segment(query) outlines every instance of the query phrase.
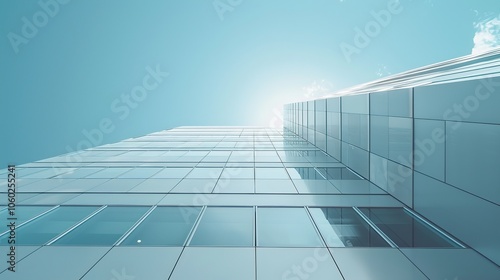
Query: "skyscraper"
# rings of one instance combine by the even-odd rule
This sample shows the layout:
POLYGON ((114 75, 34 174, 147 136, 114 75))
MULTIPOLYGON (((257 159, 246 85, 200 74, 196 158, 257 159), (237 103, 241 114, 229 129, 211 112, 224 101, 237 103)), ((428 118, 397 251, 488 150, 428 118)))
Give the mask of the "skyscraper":
POLYGON ((284 131, 258 127, 180 127, 2 170, 2 180, 3 207, 0 217, 8 225, 0 237, 2 254, 6 259, 2 264, 1 279, 279 279, 500 279, 499 175, 497 162, 500 157, 500 94, 500 63, 498 51, 481 56, 459 59, 419 69, 346 90, 333 97, 284 105, 284 131))

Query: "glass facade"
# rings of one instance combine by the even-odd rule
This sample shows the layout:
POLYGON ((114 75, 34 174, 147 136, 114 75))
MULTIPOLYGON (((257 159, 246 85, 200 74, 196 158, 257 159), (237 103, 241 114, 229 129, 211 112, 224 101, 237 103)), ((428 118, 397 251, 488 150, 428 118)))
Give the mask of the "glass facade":
POLYGON ((137 207, 111 206, 105 208, 90 218, 63 235, 59 238, 48 244, 72 246, 74 245, 85 246, 111 246, 116 243, 121 236, 147 211, 147 207, 137 207))
POLYGON ((310 208, 311 213, 315 221, 318 226, 323 237, 329 247, 389 247, 390 245, 365 221, 351 208, 310 208))
POLYGON ((200 207, 158 207, 153 210, 151 214, 135 228, 131 232, 120 245, 125 246, 184 246, 188 236, 191 231, 201 209, 200 207))
POLYGON ((204 212, 202 217, 190 242, 189 246, 229 246, 246 247, 253 246, 254 242, 254 212, 252 207, 207 207, 204 212))
POLYGON ((500 51, 495 50, 477 57, 464 57, 410 71, 350 88, 320 99, 288 104, 284 106, 284 131, 299 136, 339 162, 339 166, 331 167, 331 172, 318 168, 329 181, 342 193, 359 188, 375 187, 394 197, 408 208, 438 225, 442 230, 437 230, 425 223, 413 220, 414 216, 406 210, 360 210, 399 247, 416 248, 443 248, 456 246, 440 239, 434 240, 432 232, 454 236, 496 265, 500 265, 500 224, 491 222, 500 216, 499 166, 500 150, 500 118, 497 109, 500 105, 499 85, 500 51), (343 166, 357 175, 341 173, 343 166))
MULTIPOLYGON (((112 279, 118 275, 151 279, 185 279, 187 277, 217 277, 221 279, 237 279, 240 270, 247 271, 251 279, 293 279, 307 276, 313 279, 335 279, 349 273, 351 263, 357 258, 375 253, 382 258, 388 254, 402 267, 407 266, 411 277, 429 277, 434 272, 424 264, 426 257, 438 253, 456 256, 458 264, 468 262, 492 274, 497 268, 445 231, 419 215, 406 205, 341 161, 293 133, 264 128, 181 127, 79 152, 80 162, 65 161, 73 155, 64 155, 20 166, 18 172, 30 177, 18 189, 17 217, 21 224, 16 231, 16 247, 20 256, 19 271, 14 274, 6 270, 0 274, 0 279, 27 279, 31 272, 22 268, 22 264, 42 263, 59 254, 68 258, 78 256, 83 258, 79 268, 83 272, 75 278, 112 279), (142 256, 137 261, 149 270, 134 269, 134 256, 142 256), (303 267, 301 271, 292 269, 296 265, 303 267), (151 265, 164 260, 164 265, 151 265), (227 261, 234 267, 228 268, 227 261)), ((41 267, 36 271, 46 279, 57 279, 56 271, 41 267)), ((1 246, 7 248, 10 233, 6 230, 0 237, 1 246)), ((400 275, 392 276, 390 263, 387 268, 386 279, 399 279, 400 275)), ((458 273, 463 270, 444 265, 442 271, 458 273)), ((0 214, 5 221, 8 215, 5 208, 0 214)))
MULTIPOLYGON (((500 233, 495 217, 500 216, 496 163, 499 157, 498 95, 494 94, 465 120, 441 113, 454 104, 472 105, 470 93, 478 92, 481 98, 500 81, 496 78, 446 80, 444 75, 430 79, 427 85, 404 86, 408 81, 397 76, 383 84, 364 85, 340 96, 285 105, 284 130, 258 127, 180 127, 18 166, 18 178, 15 235, 6 227, 0 234, 0 248, 5 260, 1 265, 0 279, 270 279, 500 279, 498 237, 500 233), (7 271, 11 240, 15 240, 16 272, 7 271), (387 88, 390 83, 400 88, 387 88)), ((11 217, 3 201, 0 217, 5 222, 11 217)))

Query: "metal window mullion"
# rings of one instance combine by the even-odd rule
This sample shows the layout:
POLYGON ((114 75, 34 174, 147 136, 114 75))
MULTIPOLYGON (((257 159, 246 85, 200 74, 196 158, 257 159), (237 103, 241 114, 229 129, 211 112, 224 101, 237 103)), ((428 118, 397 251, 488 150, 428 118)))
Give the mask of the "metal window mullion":
POLYGON ((462 248, 466 248, 467 247, 460 242, 446 233, 427 221, 422 217, 418 214, 412 211, 406 207, 403 207, 404 211, 416 219, 416 220, 421 222, 432 229, 436 231, 440 234, 451 240, 451 241, 457 245, 462 248))
POLYGON ((76 228, 90 219, 102 211, 106 208, 107 208, 107 205, 104 205, 93 213, 67 230, 54 238, 46 243, 47 246, 51 245, 58 240, 67 234, 72 231, 76 228))
POLYGON ((184 246, 188 246, 190 243, 193 237, 195 232, 196 232, 197 228, 198 227, 201 220, 206 210, 207 206, 203 206, 202 210, 200 211, 199 215, 192 228, 189 234, 188 235, 187 239, 185 241, 184 246))
POLYGON ((318 167, 313 167, 313 168, 320 176, 326 180, 328 180, 325 176, 325 175, 320 172, 317 168, 318 167))
POLYGON ((347 166, 345 167, 355 175, 357 176, 362 180, 366 180, 365 178, 351 168, 347 166))
POLYGON ((135 229, 151 214, 153 210, 157 208, 156 204, 155 206, 151 207, 133 226, 124 234, 118 240, 113 246, 119 246, 135 229))
MULTIPOLYGON (((16 229, 19 228, 24 225, 36 219, 37 219, 42 216, 58 208, 59 208, 60 205, 58 205, 45 211, 39 214, 34 217, 29 219, 22 223, 16 226, 16 229)), ((9 230, 2 232, 0 235, 1 236, 5 235, 5 234, 10 232, 10 230, 9 230)))
POLYGON ((398 248, 398 246, 375 224, 360 210, 355 206, 353 207, 352 207, 354 211, 360 215, 363 220, 368 223, 368 225, 380 235, 392 248, 398 248))
POLYGON ((258 217, 257 213, 258 207, 256 206, 254 206, 254 223, 254 246, 257 247, 258 245, 258 217))
POLYGON ((304 206, 304 209, 310 220, 313 226, 313 227, 317 233, 319 238, 321 239, 319 240, 323 243, 324 247, 328 248, 328 244, 327 244, 325 239, 321 233, 318 226, 314 220, 314 219, 311 214, 308 206, 304 206))

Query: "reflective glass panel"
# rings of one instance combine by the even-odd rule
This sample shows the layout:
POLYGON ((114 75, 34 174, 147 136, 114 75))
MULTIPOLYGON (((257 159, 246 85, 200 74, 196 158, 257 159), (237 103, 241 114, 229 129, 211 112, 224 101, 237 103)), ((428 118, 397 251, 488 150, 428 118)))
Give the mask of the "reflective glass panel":
MULTIPOLYGON (((15 217, 16 219, 16 224, 19 225, 24 222, 50 209, 54 207, 55 206, 16 206, 15 210, 16 211, 12 212, 7 209, 2 210, 0 213, 0 220, 3 221, 8 221, 9 216, 10 218, 15 217)), ((0 231, 3 232, 4 230, 0 231)))
POLYGON ((183 246, 185 241, 199 214, 201 207, 158 207, 120 244, 127 246, 183 246))
POLYGON ((288 173, 289 173, 291 178, 294 179, 316 179, 320 180, 325 178, 319 174, 316 170, 315 168, 303 167, 296 167, 294 168, 287 168, 288 173))
POLYGON ((310 212, 324 239, 329 247, 389 247, 388 243, 384 241, 382 237, 374 230, 351 208, 309 208, 310 212))
POLYGON ((323 246, 321 240, 304 208, 282 208, 260 207, 257 210, 257 234, 258 246, 277 247, 319 247, 323 246))
POLYGON ((411 215, 402 208, 360 208, 361 211, 374 223, 395 243, 400 247, 459 247, 453 242, 411 215))
POLYGON ((347 168, 339 168, 335 167, 333 168, 319 168, 319 170, 327 179, 332 180, 362 180, 362 178, 357 175, 353 172, 347 168))
MULTIPOLYGON (((62 233, 98 209, 98 206, 62 206, 21 227, 16 230, 16 240, 15 238, 16 245, 43 245, 58 235, 62 233)), ((0 244, 7 244, 7 238, 9 235, 5 234, 0 239, 0 244)))
POLYGON ((148 178, 152 176, 162 170, 162 168, 135 168, 125 173, 117 177, 120 178, 133 178, 131 179, 140 178, 148 178))
POLYGON ((131 170, 131 168, 113 168, 109 167, 111 168, 105 168, 100 171, 93 173, 86 177, 87 178, 106 178, 108 179, 115 178, 131 170))
POLYGON ((152 178, 183 178, 193 169, 191 168, 177 168, 173 167, 171 168, 166 168, 160 171, 151 177, 152 178))
POLYGON ((145 214, 149 207, 124 207, 119 206, 115 207, 107 207, 84 223, 73 230, 56 241, 53 245, 77 245, 100 246, 111 246, 145 214))
POLYGON ((253 207, 208 207, 205 211, 190 243, 191 246, 253 246, 254 212, 253 207))

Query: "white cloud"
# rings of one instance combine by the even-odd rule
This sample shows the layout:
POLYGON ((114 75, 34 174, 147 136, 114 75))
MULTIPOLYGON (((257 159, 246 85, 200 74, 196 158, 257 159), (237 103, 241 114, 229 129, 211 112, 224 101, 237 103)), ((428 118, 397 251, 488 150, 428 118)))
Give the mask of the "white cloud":
POLYGON ((318 81, 314 80, 309 86, 303 87, 304 92, 305 90, 305 94, 306 99, 311 99, 317 97, 321 97, 326 95, 330 93, 334 90, 333 85, 333 84, 328 81, 324 80, 318 81))
POLYGON ((471 54, 478 54, 494 48, 500 47, 500 16, 499 16, 489 20, 484 20, 480 22, 475 24, 476 32, 473 39, 474 43, 474 47, 472 49, 471 54))

